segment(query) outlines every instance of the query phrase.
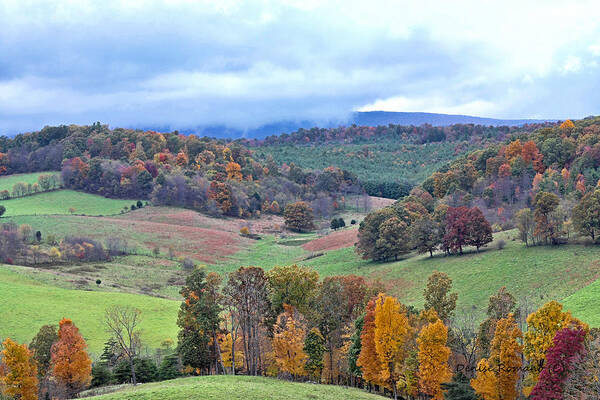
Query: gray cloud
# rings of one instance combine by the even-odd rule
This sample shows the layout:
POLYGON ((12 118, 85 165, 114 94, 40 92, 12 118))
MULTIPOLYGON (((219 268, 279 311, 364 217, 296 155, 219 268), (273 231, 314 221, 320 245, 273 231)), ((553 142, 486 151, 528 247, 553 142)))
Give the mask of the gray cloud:
POLYGON ((600 11, 592 3, 580 2, 575 7, 547 1, 536 4, 504 4, 501 8, 476 2, 369 2, 224 1, 219 2, 179 1, 120 2, 116 1, 32 1, 4 0, 0 6, 0 132, 9 133, 37 129, 46 124, 103 122, 123 126, 158 124, 185 126, 220 124, 244 128, 284 119, 337 120, 354 110, 438 111, 507 118, 546 117, 550 118, 581 117, 596 112, 600 102, 598 70, 600 59, 600 11))

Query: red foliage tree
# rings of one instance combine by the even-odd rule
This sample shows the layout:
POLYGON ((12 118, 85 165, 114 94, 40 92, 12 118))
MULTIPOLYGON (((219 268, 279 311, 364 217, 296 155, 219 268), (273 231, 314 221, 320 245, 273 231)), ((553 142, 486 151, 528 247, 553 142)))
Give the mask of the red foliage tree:
POLYGON ((537 383, 530 395, 530 399, 535 400, 550 400, 554 399, 558 400, 563 398, 563 391, 564 383, 568 377, 573 361, 578 355, 584 351, 584 341, 586 333, 581 327, 575 328, 565 328, 558 331, 553 339, 554 345, 547 350, 546 357, 546 361, 537 383))
POLYGON ((492 241, 492 230, 490 225, 481 212, 477 207, 470 208, 464 207, 449 207, 446 216, 446 232, 444 236, 444 246, 454 252, 463 253, 463 246, 469 245, 474 246, 479 250, 480 247, 492 241))

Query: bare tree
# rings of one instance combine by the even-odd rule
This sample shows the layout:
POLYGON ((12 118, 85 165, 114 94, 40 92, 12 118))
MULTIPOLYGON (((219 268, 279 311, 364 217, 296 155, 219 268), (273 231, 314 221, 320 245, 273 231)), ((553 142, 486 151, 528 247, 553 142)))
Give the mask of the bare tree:
POLYGON ((139 325, 141 321, 141 310, 128 306, 114 306, 106 310, 105 319, 106 331, 113 336, 124 355, 128 358, 130 365, 132 377, 132 382, 134 385, 137 383, 136 378, 134 362, 141 346, 139 325))
POLYGON ((477 325, 478 315, 476 307, 472 307, 461 311, 452 320, 452 327, 450 337, 450 344, 454 351, 463 358, 458 362, 465 365, 461 365, 463 373, 467 376, 472 377, 472 374, 475 370, 477 351, 477 325))

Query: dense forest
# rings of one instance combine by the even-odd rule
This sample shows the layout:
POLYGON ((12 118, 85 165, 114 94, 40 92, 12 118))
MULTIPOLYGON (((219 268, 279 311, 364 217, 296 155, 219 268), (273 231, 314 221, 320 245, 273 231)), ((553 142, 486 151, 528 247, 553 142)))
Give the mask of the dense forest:
POLYGON ((540 128, 529 135, 523 134, 512 137, 504 143, 494 144, 484 149, 477 150, 455 160, 434 173, 391 207, 371 212, 360 225, 357 251, 367 258, 382 260, 398 257, 414 249, 430 253, 438 249, 447 252, 461 252, 466 244, 478 248, 491 241, 491 232, 518 227, 524 244, 565 244, 574 233, 595 241, 600 230, 600 169, 600 118, 587 118, 574 123, 568 120, 557 126, 540 128))
POLYGON ((106 125, 96 124, 89 126, 69 126, 47 127, 38 132, 18 135, 14 139, 0 138, 0 173, 7 174, 53 170, 61 170, 64 187, 116 198, 151 199, 154 204, 188 207, 214 215, 226 215, 244 217, 258 216, 262 212, 281 214, 287 204, 301 200, 310 202, 316 215, 327 214, 343 202, 344 195, 364 193, 363 188, 354 174, 332 167, 317 171, 304 170, 294 164, 279 166, 270 158, 260 161, 255 158, 250 150, 239 143, 170 133, 124 129, 109 129, 106 125))
POLYGON ((280 165, 291 162, 309 168, 320 169, 329 166, 335 166, 356 173, 368 194, 396 199, 407 195, 411 187, 420 183, 432 173, 456 158, 473 150, 484 148, 491 144, 501 143, 514 135, 532 132, 536 129, 552 124, 535 124, 519 127, 474 125, 470 124, 457 124, 452 126, 436 127, 430 125, 414 126, 393 125, 372 127, 366 126, 354 126, 327 129, 313 128, 309 130, 301 129, 293 133, 270 136, 262 140, 250 139, 240 141, 253 149, 260 159, 273 158, 280 165))

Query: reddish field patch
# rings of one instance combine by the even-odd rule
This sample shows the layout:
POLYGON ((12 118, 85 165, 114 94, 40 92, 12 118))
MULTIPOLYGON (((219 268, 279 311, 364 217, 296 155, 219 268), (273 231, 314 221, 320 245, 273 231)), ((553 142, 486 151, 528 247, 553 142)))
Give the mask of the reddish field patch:
POLYGON ((241 237, 237 233, 215 229, 210 229, 193 226, 178 225, 160 222, 103 217, 98 220, 130 232, 144 235, 144 244, 149 248, 157 246, 164 252, 168 247, 172 247, 177 256, 190 257, 203 262, 211 263, 218 259, 236 253, 249 241, 241 237))
POLYGON ((302 246, 304 249, 312 252, 321 251, 329 251, 352 246, 356 243, 358 230, 356 229, 341 230, 343 231, 334 232, 328 235, 311 241, 306 243, 302 246))
POLYGON ((370 201, 372 209, 379 209, 388 206, 392 205, 396 200, 387 198, 380 197, 370 196, 370 201))
POLYGON ((169 225, 188 226, 200 228, 213 229, 235 233, 237 234, 243 226, 249 226, 252 233, 262 234, 269 233, 280 232, 284 225, 283 216, 266 215, 257 220, 247 220, 235 218, 216 218, 201 214, 192 210, 187 210, 178 208, 162 207, 148 207, 117 217, 129 220, 140 221, 145 221, 169 224, 169 225))

